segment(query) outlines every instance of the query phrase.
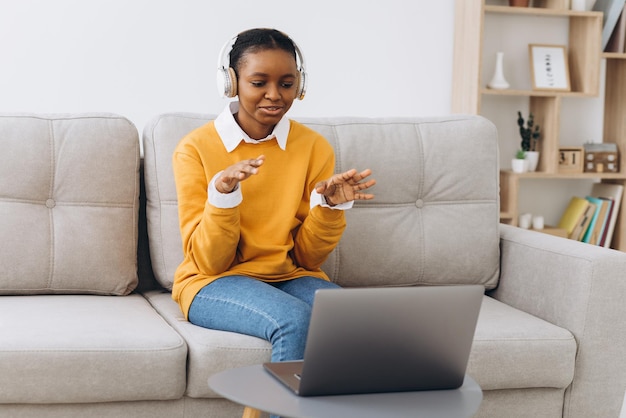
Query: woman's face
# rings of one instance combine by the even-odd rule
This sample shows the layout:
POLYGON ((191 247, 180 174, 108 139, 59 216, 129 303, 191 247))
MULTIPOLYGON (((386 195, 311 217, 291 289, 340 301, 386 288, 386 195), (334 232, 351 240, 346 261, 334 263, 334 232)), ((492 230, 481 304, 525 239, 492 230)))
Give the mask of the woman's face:
POLYGON ((240 107, 236 118, 241 128, 253 139, 261 139, 270 134, 274 127, 290 108, 296 96, 298 79, 296 61, 293 55, 281 49, 268 49, 244 54, 239 64, 237 86, 240 107))

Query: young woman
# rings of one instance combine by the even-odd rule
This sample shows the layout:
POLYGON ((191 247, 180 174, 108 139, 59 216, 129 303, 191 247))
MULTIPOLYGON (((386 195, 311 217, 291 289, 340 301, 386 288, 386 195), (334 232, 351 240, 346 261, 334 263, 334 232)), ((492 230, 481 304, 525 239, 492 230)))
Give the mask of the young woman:
POLYGON ((359 172, 355 169, 333 175, 335 160, 332 147, 321 135, 285 116, 296 97, 303 98, 306 83, 302 57, 295 43, 282 32, 271 29, 252 29, 239 34, 230 48, 229 64, 218 70, 227 96, 239 96, 215 120, 191 132, 180 141, 173 155, 173 166, 176 183, 184 259, 176 271, 172 295, 190 322, 203 327, 246 334, 269 340, 272 345, 272 361, 296 360, 303 357, 314 293, 320 288, 336 288, 320 267, 337 244, 345 228, 344 211, 356 200, 374 198, 367 190, 375 184, 369 169, 359 172))

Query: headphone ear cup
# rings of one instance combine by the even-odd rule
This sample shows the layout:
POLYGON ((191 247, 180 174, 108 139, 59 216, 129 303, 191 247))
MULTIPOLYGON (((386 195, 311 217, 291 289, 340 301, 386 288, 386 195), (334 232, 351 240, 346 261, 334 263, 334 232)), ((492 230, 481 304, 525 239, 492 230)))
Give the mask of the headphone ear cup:
POLYGON ((302 70, 301 69, 298 73, 298 88, 296 94, 296 98, 300 100, 303 100, 305 96, 306 92, 306 72, 302 70))
POLYGON ((229 67, 227 70, 229 83, 229 88, 228 93, 225 95, 230 98, 234 97, 238 94, 237 83, 237 77, 235 72, 233 68, 229 67))
POLYGON ((226 70, 222 67, 221 67, 217 69, 216 76, 216 85, 217 91, 220 97, 226 97, 227 90, 228 86, 227 74, 226 70))
POLYGON ((231 98, 237 96, 237 82, 236 75, 233 68, 229 67, 228 70, 222 67, 217 70, 216 80, 216 84, 217 88, 219 94, 223 97, 231 98))

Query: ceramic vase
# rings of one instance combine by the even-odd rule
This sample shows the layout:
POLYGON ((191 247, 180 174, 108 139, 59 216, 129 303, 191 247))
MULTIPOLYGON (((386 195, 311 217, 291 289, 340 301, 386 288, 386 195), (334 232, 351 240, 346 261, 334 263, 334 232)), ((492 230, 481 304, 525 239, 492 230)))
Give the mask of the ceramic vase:
POLYGON ((516 159, 512 159, 512 171, 516 173, 523 173, 527 171, 528 163, 529 162, 525 159, 518 159, 514 158, 516 159))
POLYGON ((486 87, 493 89, 503 90, 509 88, 509 84, 504 76, 503 67, 503 62, 504 52, 497 52, 496 57, 496 63, 493 77, 486 87))
POLYGON ((536 171, 537 166, 538 164, 539 156, 539 152, 537 151, 528 151, 527 150, 525 159, 528 161, 528 171, 532 172, 536 171))

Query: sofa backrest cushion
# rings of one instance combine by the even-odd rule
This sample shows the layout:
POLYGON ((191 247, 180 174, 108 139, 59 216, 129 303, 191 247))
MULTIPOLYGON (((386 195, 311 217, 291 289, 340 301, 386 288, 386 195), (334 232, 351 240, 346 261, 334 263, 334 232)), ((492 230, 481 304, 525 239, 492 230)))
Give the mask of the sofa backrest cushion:
MULTIPOLYGON (((346 213, 348 226, 338 246, 322 267, 334 282, 346 287, 462 284, 477 283, 489 288, 496 287, 499 274, 499 179, 497 133, 493 124, 481 116, 451 116, 438 118, 297 118, 303 123, 324 135, 334 147, 336 154, 336 171, 371 168, 377 183, 373 190, 375 200, 358 202, 346 213)), ((182 258, 182 245, 178 228, 177 199, 171 164, 173 149, 185 134, 211 120, 214 116, 184 113, 171 113, 157 116, 144 129, 145 172, 148 226, 152 263, 156 278, 164 288, 171 289, 174 273, 182 258)))
POLYGON ((172 168, 172 159, 175 148, 180 140, 188 133, 214 119, 215 115, 206 115, 187 113, 169 113, 155 116, 145 127, 143 133, 144 167, 147 225, 151 263, 156 280, 165 288, 171 290, 175 271, 183 258, 182 247, 182 241, 179 228, 176 188, 172 168))
POLYGON ((139 142, 137 130, 131 122, 121 116, 99 113, 66 115, 0 114, 0 286, 0 294, 50 294, 55 293, 124 295, 130 293, 137 285, 136 261, 139 183, 139 142))

